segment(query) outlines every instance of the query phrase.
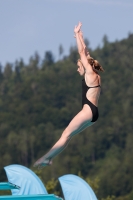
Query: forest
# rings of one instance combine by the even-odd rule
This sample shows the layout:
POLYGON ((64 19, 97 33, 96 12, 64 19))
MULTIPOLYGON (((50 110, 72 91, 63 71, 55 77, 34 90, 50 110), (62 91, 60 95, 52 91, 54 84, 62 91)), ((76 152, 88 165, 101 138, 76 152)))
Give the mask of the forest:
POLYGON ((127 38, 120 41, 109 42, 106 35, 103 40, 103 46, 93 50, 88 46, 91 56, 99 61, 106 72, 100 73, 102 80, 101 95, 99 101, 99 119, 95 124, 74 137, 70 142, 67 148, 53 160, 53 164, 40 170, 33 168, 34 162, 46 153, 59 138, 62 132, 71 120, 82 108, 81 101, 81 83, 82 79, 77 72, 77 60, 79 57, 76 46, 70 47, 70 51, 68 56, 64 56, 62 48, 60 48, 60 58, 56 63, 52 51, 46 51, 42 59, 37 52, 30 58, 28 64, 25 64, 24 59, 16 60, 13 64, 9 62, 4 66, 0 65, 0 182, 7 180, 4 167, 11 164, 18 164, 26 166, 35 172, 41 179, 50 193, 63 195, 58 180, 59 177, 66 174, 74 174, 80 176, 90 184, 99 200, 133 200, 133 121, 133 91, 132 87, 133 77, 133 34, 130 33, 127 38))

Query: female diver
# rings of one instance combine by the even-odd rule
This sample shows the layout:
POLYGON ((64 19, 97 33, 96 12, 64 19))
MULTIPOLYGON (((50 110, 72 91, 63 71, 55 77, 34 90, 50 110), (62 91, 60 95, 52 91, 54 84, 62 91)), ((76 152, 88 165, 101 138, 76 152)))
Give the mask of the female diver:
POLYGON ((82 81, 82 109, 72 120, 63 132, 60 138, 50 150, 45 155, 35 162, 34 167, 42 168, 42 167, 53 164, 52 163, 52 159, 65 149, 65 148, 73 136, 81 132, 88 127, 94 124, 98 118, 99 114, 98 113, 98 100, 100 95, 101 87, 101 80, 100 76, 98 72, 100 71, 104 71, 100 64, 90 56, 89 52, 87 51, 86 46, 83 39, 83 35, 81 31, 81 27, 82 25, 80 21, 79 23, 74 29, 75 36, 77 44, 78 52, 80 56, 80 58, 77 62, 78 69, 77 70, 81 76, 84 76, 84 79, 82 81))

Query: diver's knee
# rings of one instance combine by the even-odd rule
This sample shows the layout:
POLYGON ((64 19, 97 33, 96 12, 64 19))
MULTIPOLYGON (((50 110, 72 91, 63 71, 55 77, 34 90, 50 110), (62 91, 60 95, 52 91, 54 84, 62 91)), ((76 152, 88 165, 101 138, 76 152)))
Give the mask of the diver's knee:
POLYGON ((61 136, 62 137, 67 139, 68 141, 71 137, 71 133, 67 127, 63 132, 61 136))

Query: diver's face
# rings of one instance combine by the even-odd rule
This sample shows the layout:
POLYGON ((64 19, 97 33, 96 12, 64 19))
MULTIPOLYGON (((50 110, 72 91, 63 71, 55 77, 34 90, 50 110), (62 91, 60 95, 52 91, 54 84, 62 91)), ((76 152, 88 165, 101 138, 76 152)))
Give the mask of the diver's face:
POLYGON ((77 63, 78 69, 77 70, 80 75, 83 76, 85 72, 84 68, 81 62, 79 60, 77 63))

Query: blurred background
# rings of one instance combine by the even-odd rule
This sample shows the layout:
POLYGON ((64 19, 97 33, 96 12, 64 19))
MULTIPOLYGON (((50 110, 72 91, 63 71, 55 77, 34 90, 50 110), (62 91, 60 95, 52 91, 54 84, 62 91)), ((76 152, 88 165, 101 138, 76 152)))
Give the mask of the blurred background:
POLYGON ((59 46, 62 45, 64 49, 64 54, 68 56, 70 47, 75 44, 75 40, 73 37, 73 30, 75 25, 80 21, 84 24, 82 28, 85 37, 89 39, 90 45, 94 50, 98 46, 102 46, 102 40, 104 35, 107 35, 110 42, 114 42, 116 40, 120 40, 127 37, 129 33, 133 31, 132 23, 133 15, 133 0, 107 0, 54 0, 31 0, 18 0, 20 1, 14 0, 11 1, 7 0, 0 0, 0 16, 1 14, 0 23, 1 30, 0 33, 0 52, 1 62, 4 66, 6 62, 13 62, 17 59, 23 58, 26 63, 29 61, 29 58, 36 50, 42 58, 44 56, 44 52, 49 50, 53 52, 56 61, 59 59, 59 46))
POLYGON ((59 176, 66 174, 75 174, 80 176, 91 185, 99 200, 133 200, 133 163, 132 159, 133 151, 133 147, 132 143, 133 139, 133 126, 132 122, 133 114, 133 98, 132 85, 133 75, 132 71, 133 67, 133 28, 132 24, 133 14, 133 4, 132 0, 107 0, 109 1, 99 0, 30 0, 0 0, 0 66, 0 181, 6 181, 6 176, 3 167, 12 164, 20 164, 28 167, 34 171, 42 180, 50 193, 62 194, 57 180, 59 176), (73 138, 70 143, 67 149, 55 158, 52 166, 47 167, 40 171, 33 169, 33 163, 41 156, 46 153, 59 137, 64 129, 77 112, 81 110, 81 78, 76 71, 76 62, 79 57, 74 36, 73 30, 78 21, 82 21, 82 28, 87 46, 92 56, 99 61, 105 70, 101 75, 102 79, 102 90, 99 105, 99 109, 100 117, 96 124, 73 138))

